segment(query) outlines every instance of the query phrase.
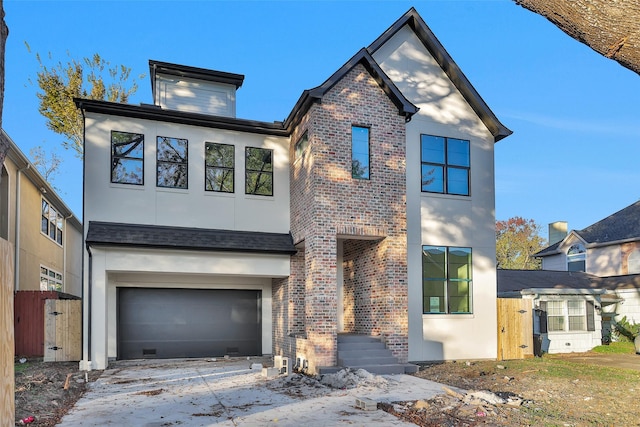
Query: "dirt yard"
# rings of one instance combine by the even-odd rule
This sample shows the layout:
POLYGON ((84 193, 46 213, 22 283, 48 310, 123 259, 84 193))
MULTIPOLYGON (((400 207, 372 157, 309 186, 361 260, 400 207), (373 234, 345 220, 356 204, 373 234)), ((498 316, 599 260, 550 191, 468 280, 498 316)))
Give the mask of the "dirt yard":
POLYGON ((35 420, 30 426, 54 426, 82 395, 86 388, 86 381, 95 381, 102 371, 94 371, 87 374, 78 371, 78 362, 43 362, 39 360, 30 360, 23 364, 16 362, 15 367, 15 405, 16 425, 20 425, 20 420, 33 416, 35 420))
MULTIPOLYGON (((481 425, 528 426, 581 426, 604 425, 627 426, 640 425, 635 410, 640 389, 640 371, 598 366, 561 357, 544 356, 544 358, 499 362, 492 361, 447 363, 424 366, 417 376, 451 386, 450 392, 425 401, 419 400, 389 404, 379 404, 379 408, 420 426, 477 426, 481 425), (504 399, 503 401, 490 403, 493 399, 504 399), (456 388, 468 391, 458 394, 456 388)), ((45 363, 38 361, 30 361, 24 364, 16 363, 16 424, 23 418, 34 416, 36 421, 30 426, 54 426, 85 391, 87 381, 95 381, 101 372, 95 371, 87 374, 78 371, 77 363, 45 363)), ((629 363, 640 365, 640 355, 615 355, 627 358, 629 363)))

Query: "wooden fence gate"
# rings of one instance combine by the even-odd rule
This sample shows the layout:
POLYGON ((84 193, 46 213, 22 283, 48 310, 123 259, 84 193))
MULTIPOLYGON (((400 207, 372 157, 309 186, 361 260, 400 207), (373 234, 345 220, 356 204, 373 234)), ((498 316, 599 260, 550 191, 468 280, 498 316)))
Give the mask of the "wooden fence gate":
POLYGON ((14 349, 13 296, 14 278, 13 245, 9 242, 0 238, 0 426, 13 426, 15 414, 14 349))
POLYGON ((533 341, 533 324, 532 299, 508 298, 497 298, 498 344, 498 357, 500 360, 521 359, 534 356, 533 341))
POLYGON ((46 299, 45 303, 44 324, 44 362, 57 361, 79 361, 81 358, 81 300, 46 299))

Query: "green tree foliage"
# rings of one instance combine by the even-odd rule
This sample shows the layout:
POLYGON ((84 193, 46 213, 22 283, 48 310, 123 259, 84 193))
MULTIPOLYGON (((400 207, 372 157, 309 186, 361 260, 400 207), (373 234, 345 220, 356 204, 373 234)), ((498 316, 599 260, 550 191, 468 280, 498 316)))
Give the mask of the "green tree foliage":
POLYGON ((533 258, 533 254, 543 249, 546 245, 546 240, 539 235, 541 228, 534 220, 518 217, 514 217, 504 221, 496 221, 496 246, 497 268, 504 269, 512 269, 535 270, 541 269, 541 263, 539 259, 533 258))
MULTIPOLYGON (((113 102, 126 103, 131 95, 135 93, 138 87, 136 80, 131 77, 131 69, 123 65, 112 66, 96 52, 91 58, 86 57, 81 60, 77 60, 70 57, 66 63, 58 62, 53 65, 46 65, 39 54, 35 54, 40 67, 37 76, 39 111, 47 120, 47 127, 66 138, 62 144, 64 148, 75 150, 78 157, 83 157, 83 121, 81 113, 74 104, 74 98, 81 98, 113 102)), ((48 57, 49 62, 53 61, 50 53, 48 57)))

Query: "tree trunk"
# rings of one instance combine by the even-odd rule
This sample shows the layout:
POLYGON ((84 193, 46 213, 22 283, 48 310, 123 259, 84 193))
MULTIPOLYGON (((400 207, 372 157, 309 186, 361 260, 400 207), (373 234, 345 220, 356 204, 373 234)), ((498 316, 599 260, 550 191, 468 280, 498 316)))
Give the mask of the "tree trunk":
POLYGON ((571 37, 585 44, 602 55, 615 61, 640 75, 640 0, 513 0, 518 4, 529 10, 545 17, 571 37))
MULTIPOLYGON (((0 0, 0 129, 2 129, 2 117, 4 96, 5 78, 5 51, 6 41, 9 31, 5 21, 5 14, 3 6, 3 0, 0 0)), ((5 158, 9 148, 9 142, 1 132, 0 135, 0 170, 4 162, 5 158)))

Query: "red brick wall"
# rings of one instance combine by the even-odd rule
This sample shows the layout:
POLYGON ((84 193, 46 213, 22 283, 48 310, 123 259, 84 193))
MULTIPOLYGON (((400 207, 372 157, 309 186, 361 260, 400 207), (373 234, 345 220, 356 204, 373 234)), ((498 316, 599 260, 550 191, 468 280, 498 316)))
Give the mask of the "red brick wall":
POLYGON ((361 64, 356 66, 327 92, 320 103, 313 104, 291 137, 291 229, 295 243, 304 242, 304 264, 292 258, 292 277, 274 287, 274 311, 279 317, 286 303, 288 315, 298 319, 295 314, 304 309, 304 335, 291 345, 285 345, 286 337, 274 327, 275 354, 287 347, 306 352, 313 372, 316 366, 336 364, 337 318, 337 240, 348 236, 346 248, 356 270, 352 286, 354 303, 351 329, 381 335, 395 354, 403 360, 407 359, 407 311, 405 125, 404 118, 361 64), (370 127, 370 180, 360 180, 351 178, 351 125, 370 127), (306 130, 310 142, 307 151, 300 159, 294 159, 293 145, 306 130), (360 241, 357 236, 379 236, 379 240, 360 241), (303 277, 304 283, 304 298, 297 293, 302 287, 295 284, 303 277), (363 247, 364 252, 356 256, 351 247, 363 247), (364 302, 365 295, 371 295, 371 301, 364 302))

